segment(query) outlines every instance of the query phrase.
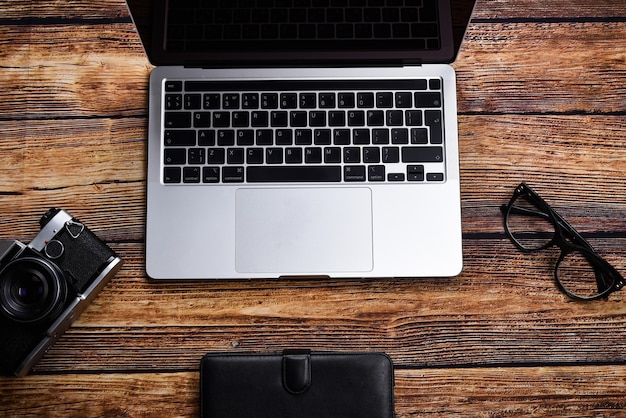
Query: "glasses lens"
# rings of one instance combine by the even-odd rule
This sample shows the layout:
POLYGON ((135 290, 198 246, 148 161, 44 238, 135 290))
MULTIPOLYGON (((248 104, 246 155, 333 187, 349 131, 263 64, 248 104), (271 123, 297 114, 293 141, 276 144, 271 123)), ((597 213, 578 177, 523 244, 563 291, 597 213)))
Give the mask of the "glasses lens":
POLYGON ((600 294, 613 286, 613 279, 611 275, 603 271, 593 260, 594 256, 577 251, 572 251, 561 257, 560 262, 557 267, 556 273, 556 277, 566 291, 580 298, 584 299, 591 298, 600 294))
POLYGON ((508 213, 506 222, 508 230, 511 236, 521 248, 529 251, 533 251, 545 248, 550 245, 555 233, 555 229, 550 215, 544 212, 536 206, 533 202, 529 200, 528 196, 522 195, 515 200, 508 213))

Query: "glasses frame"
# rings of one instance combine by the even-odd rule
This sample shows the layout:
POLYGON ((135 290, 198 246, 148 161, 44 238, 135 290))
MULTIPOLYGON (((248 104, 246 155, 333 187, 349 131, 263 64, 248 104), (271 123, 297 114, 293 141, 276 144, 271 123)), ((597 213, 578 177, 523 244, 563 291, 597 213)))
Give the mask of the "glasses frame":
POLYGON ((524 252, 531 253, 540 251, 555 245, 561 249, 561 253, 556 263, 554 271, 554 278, 559 289, 570 298, 577 300, 587 301, 605 298, 610 294, 626 285, 626 281, 620 273, 595 251, 591 245, 561 216, 553 209, 540 196, 524 183, 520 183, 515 190, 508 204, 500 206, 504 217, 504 226, 506 234, 517 248, 524 252), (589 297, 577 295, 566 288, 558 277, 559 266, 566 256, 575 252, 582 254, 591 265, 594 270, 598 287, 598 294, 589 297), (530 249, 522 245, 515 237, 509 227, 508 221, 511 213, 523 213, 541 217, 549 221, 554 227, 554 235, 547 243, 537 248, 530 249), (539 211, 533 211, 516 206, 515 203, 521 197, 526 197, 539 211))

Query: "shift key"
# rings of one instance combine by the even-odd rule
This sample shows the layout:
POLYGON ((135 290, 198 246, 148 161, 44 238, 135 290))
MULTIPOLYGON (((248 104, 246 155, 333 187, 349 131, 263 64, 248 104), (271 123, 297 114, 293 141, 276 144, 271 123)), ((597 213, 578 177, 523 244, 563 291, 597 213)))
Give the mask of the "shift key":
POLYGON ((444 162, 443 147, 403 147, 401 151, 403 163, 415 163, 438 162, 444 162))

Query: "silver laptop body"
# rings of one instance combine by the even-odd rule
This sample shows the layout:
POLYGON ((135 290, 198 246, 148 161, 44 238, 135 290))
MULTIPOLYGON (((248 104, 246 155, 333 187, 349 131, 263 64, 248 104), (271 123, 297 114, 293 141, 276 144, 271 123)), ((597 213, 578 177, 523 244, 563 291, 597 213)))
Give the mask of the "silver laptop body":
POLYGON ((455 73, 447 63, 391 66, 298 66, 207 68, 171 65, 159 66, 153 70, 150 79, 147 198, 146 269, 152 279, 229 279, 297 277, 422 277, 453 276, 459 274, 463 267, 455 73), (249 163, 238 164, 247 177, 237 182, 197 180, 186 183, 185 172, 174 185, 163 168, 168 159, 166 108, 171 80, 207 81, 227 84, 233 81, 265 83, 292 81, 343 81, 410 80, 415 79, 438 80, 442 94, 442 161, 419 163, 423 170, 421 181, 388 181, 391 172, 407 173, 407 164, 403 162, 387 165, 383 181, 356 181, 348 176, 352 164, 343 162, 335 164, 342 177, 331 181, 247 181, 249 163))

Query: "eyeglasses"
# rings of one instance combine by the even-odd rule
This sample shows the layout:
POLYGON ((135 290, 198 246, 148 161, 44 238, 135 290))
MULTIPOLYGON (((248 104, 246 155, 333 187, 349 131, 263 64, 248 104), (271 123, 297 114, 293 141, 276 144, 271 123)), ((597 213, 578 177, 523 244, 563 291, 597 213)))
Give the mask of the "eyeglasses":
POLYGON ((589 243, 536 193, 522 182, 515 190, 509 203, 501 207, 504 217, 505 232, 515 245, 521 250, 527 252, 536 252, 556 245, 562 250, 555 267, 554 275, 557 285, 567 296, 577 300, 594 300, 607 297, 611 293, 622 288, 626 282, 619 272, 600 256, 595 251, 589 243))

